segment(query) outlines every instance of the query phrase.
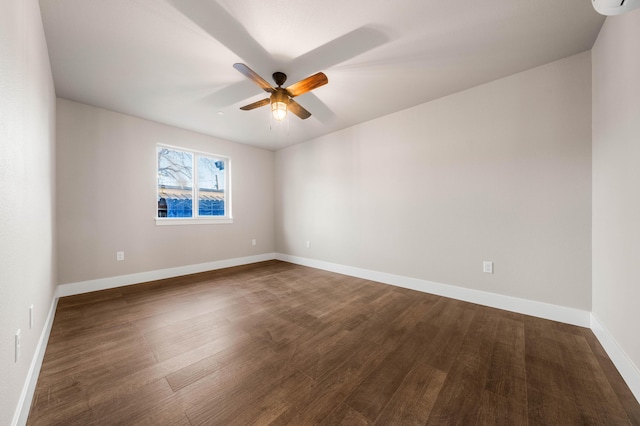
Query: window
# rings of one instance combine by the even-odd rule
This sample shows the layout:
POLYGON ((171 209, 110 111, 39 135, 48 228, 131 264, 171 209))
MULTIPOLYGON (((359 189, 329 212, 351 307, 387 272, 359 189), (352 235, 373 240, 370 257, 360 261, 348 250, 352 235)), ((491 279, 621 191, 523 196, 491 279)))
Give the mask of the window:
POLYGON ((156 224, 164 225, 200 223, 231 223, 229 184, 229 177, 230 159, 225 157, 167 146, 157 145, 157 211, 156 224))

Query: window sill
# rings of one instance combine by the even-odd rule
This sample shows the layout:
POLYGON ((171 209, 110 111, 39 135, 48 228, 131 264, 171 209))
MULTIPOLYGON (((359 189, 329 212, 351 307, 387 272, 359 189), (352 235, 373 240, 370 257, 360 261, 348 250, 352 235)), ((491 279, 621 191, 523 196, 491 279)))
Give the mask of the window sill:
POLYGON ((228 224, 233 223, 233 218, 155 218, 155 222, 157 226, 178 225, 200 225, 223 224, 228 224))

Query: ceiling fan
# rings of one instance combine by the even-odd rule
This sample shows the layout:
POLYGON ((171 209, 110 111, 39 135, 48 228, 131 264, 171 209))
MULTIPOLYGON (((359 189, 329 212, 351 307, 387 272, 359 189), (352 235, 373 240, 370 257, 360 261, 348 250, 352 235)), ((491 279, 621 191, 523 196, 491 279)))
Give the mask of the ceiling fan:
POLYGON ((274 88, 260 76, 246 65, 241 63, 235 63, 233 67, 268 93, 272 93, 270 97, 255 102, 239 108, 245 110, 250 110, 270 104, 273 116, 277 120, 283 120, 289 110, 303 120, 309 117, 312 114, 291 98, 293 98, 303 94, 328 83, 328 79, 324 73, 319 72, 296 83, 285 88, 282 87, 287 78, 286 74, 279 72, 273 73, 272 78, 278 87, 274 88))

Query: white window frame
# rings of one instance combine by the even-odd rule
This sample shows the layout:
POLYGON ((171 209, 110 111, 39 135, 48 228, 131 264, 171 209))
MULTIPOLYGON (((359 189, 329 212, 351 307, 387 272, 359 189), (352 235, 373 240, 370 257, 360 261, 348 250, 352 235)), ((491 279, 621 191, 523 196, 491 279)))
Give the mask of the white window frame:
POLYGON ((158 148, 164 148, 186 152, 192 154, 193 179, 192 184, 192 198, 193 202, 192 209, 193 216, 189 218, 162 217, 158 217, 158 210, 156 206, 155 211, 155 222, 157 226, 174 225, 185 225, 226 224, 233 223, 232 209, 231 172, 231 158, 225 155, 221 155, 160 143, 155 146, 155 177, 156 201, 158 198, 158 148), (203 156, 216 158, 225 161, 225 166, 224 170, 225 176, 224 198, 225 216, 199 216, 199 208, 198 204, 199 194, 199 186, 197 181, 198 173, 198 156, 203 156))

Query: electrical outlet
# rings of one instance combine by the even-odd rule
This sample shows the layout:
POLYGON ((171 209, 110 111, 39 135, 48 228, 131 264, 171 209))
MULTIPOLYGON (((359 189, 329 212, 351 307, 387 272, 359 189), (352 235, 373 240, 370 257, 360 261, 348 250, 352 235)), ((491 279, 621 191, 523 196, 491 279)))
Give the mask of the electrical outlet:
POLYGON ((118 251, 116 255, 117 262, 118 261, 123 261, 124 259, 124 251, 118 251))
POLYGON ((15 335, 15 362, 17 363, 19 359, 20 355, 21 339, 21 331, 22 330, 18 329, 15 335))
POLYGON ((256 246, 257 244, 257 243, 256 239, 252 239, 251 242, 252 246, 256 246))
POLYGON ((483 272, 493 274, 493 262, 489 261, 484 261, 483 264, 483 272))
POLYGON ((306 241, 306 248, 310 248, 310 241, 306 241))
POLYGON ((34 306, 32 303, 29 308, 29 329, 31 329, 33 328, 34 316, 34 306))

